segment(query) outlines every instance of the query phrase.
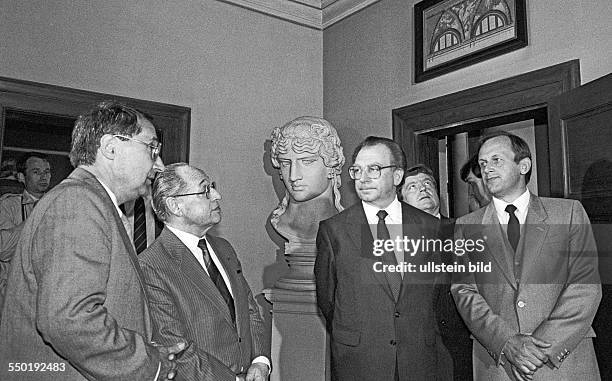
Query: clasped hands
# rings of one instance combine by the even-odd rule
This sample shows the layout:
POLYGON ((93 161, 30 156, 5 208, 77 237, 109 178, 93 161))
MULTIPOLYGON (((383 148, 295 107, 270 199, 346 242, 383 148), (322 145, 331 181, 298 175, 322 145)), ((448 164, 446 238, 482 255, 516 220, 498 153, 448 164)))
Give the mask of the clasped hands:
POLYGON ((238 381, 265 381, 268 379, 269 369, 267 365, 259 362, 256 362, 251 364, 246 374, 238 375, 237 378, 238 381))
POLYGON ((534 373, 542 366, 549 361, 548 355, 544 352, 544 348, 548 348, 552 345, 530 335, 520 334, 516 334, 509 339, 506 343, 503 350, 505 357, 511 364, 514 377, 519 381, 532 380, 534 373))

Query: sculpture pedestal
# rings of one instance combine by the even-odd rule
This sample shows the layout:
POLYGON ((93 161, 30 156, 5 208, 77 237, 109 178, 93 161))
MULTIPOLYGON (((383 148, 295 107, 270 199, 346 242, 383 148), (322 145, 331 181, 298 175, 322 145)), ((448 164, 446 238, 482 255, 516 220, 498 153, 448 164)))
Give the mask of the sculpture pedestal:
POLYGON ((315 291, 314 266, 317 251, 315 243, 294 242, 285 242, 285 257, 289 266, 289 271, 286 275, 282 277, 276 282, 275 286, 282 289, 301 291, 315 291))
POLYGON ((273 305, 272 335, 271 344, 271 357, 273 371, 270 377, 270 381, 326 381, 330 380, 329 338, 325 327, 324 318, 320 313, 316 303, 316 291, 298 291, 275 288, 264 290, 265 296, 273 305))

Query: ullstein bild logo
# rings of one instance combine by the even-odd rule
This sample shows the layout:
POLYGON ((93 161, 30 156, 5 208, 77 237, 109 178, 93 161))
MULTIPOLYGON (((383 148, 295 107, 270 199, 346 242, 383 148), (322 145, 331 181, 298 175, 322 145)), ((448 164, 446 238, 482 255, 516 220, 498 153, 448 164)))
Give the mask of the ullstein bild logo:
MULTIPOLYGON (((418 254, 435 253, 442 253, 453 254, 457 256, 463 256, 464 254, 474 252, 481 253, 485 250, 484 239, 478 239, 474 240, 470 239, 447 239, 443 240, 439 239, 426 239, 423 235, 421 238, 415 239, 404 237, 398 237, 394 240, 390 239, 387 240, 375 239, 372 252, 374 256, 380 257, 386 252, 394 252, 403 251, 405 258, 407 253, 411 258, 418 254)), ((395 264, 385 264, 381 260, 373 263, 373 271, 378 272, 427 273, 433 273, 446 272, 450 273, 481 272, 491 272, 491 263, 487 262, 447 263, 437 263, 433 261, 417 264, 405 261, 395 264)))

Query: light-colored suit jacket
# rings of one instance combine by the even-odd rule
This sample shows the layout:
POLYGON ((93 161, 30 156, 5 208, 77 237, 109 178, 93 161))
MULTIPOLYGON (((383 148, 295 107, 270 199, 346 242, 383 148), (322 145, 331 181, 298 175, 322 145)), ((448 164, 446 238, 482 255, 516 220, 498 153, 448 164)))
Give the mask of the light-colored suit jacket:
POLYGON ((0 380, 154 380, 158 367, 157 351, 149 344, 151 329, 145 290, 135 252, 114 205, 99 181, 90 172, 78 167, 72 174, 41 199, 34 211, 26 222, 11 266, 2 321, 0 325, 0 380), (39 371, 10 371, 9 363, 32 363, 39 371), (49 369, 47 364, 65 364, 49 369), (41 364, 45 364, 45 371, 40 371, 41 364))
POLYGON ((144 274, 150 299, 154 330, 153 341, 163 344, 175 343, 180 340, 188 342, 188 346, 177 360, 178 368, 177 380, 186 380, 235 381, 237 374, 245 373, 255 357, 262 356, 269 356, 265 339, 264 324, 250 288, 243 275, 241 265, 233 248, 227 241, 221 238, 207 235, 207 240, 225 269, 231 284, 236 314, 236 322, 232 321, 229 309, 215 285, 191 252, 169 229, 165 228, 155 242, 140 254, 139 258, 144 274))
POLYGON ((556 369, 545 365, 535 373, 534 380, 598 380, 599 373, 591 339, 594 335, 591 325, 601 298, 601 286, 599 281, 597 251, 589 220, 581 204, 576 200, 544 198, 531 195, 525 224, 521 228, 521 237, 518 245, 516 258, 522 259, 521 271, 515 274, 514 253, 500 224, 493 203, 456 220, 455 239, 485 239, 485 250, 481 253, 474 251, 468 256, 463 257, 465 264, 478 262, 491 263, 491 272, 471 272, 455 279, 451 289, 459 311, 475 339, 474 344, 474 376, 476 380, 512 380, 509 362, 501 356, 503 346, 510 337, 518 333, 532 335, 553 345, 545 351, 556 369))

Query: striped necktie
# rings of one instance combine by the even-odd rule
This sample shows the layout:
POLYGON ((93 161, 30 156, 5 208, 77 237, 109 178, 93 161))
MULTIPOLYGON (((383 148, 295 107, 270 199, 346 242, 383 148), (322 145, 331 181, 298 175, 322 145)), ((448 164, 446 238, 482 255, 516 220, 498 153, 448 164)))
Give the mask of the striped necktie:
POLYGON ((134 207, 134 226, 133 235, 134 245, 137 253, 139 254, 147 248, 147 233, 146 214, 146 210, 143 197, 140 197, 135 200, 134 207))

